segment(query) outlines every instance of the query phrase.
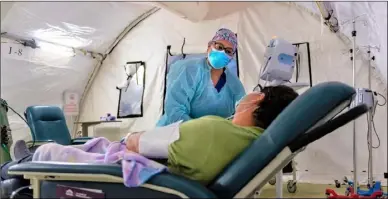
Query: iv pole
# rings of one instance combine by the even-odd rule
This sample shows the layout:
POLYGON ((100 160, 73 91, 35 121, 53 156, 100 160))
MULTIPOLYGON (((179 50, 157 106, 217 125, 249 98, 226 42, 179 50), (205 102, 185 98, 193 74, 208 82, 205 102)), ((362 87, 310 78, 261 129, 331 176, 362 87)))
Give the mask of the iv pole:
MULTIPOLYGON (((356 68, 355 62, 356 44, 356 37, 357 33, 356 28, 356 24, 357 18, 367 14, 363 14, 358 16, 357 16, 350 20, 343 22, 342 25, 349 22, 350 21, 352 21, 353 29, 351 33, 352 37, 352 49, 350 49, 351 54, 352 68, 352 84, 354 89, 356 86, 355 74, 356 68)), ((356 193, 357 192, 358 182, 357 173, 358 175, 357 160, 357 148, 356 146, 357 142, 356 133, 356 120, 353 120, 352 124, 353 128, 353 175, 354 173, 353 180, 353 189, 356 193)))
MULTIPOLYGON (((373 187, 373 164, 372 151, 373 147, 372 142, 372 135, 373 107, 368 113, 368 149, 369 155, 368 168, 368 184, 373 187)), ((355 89, 356 85, 355 72, 356 68, 355 64, 356 42, 356 34, 357 36, 356 27, 357 18, 367 14, 363 14, 358 16, 357 16, 352 19, 353 31, 351 32, 352 36, 352 49, 349 51, 353 54, 351 55, 352 65, 352 80, 353 86, 355 89)), ((356 143, 357 145, 356 130, 356 120, 353 120, 353 165, 354 169, 353 170, 354 174, 353 181, 353 190, 357 193, 358 182, 358 178, 357 173, 358 175, 357 158, 357 150, 356 143)), ((371 58, 371 48, 376 48, 379 52, 379 47, 372 46, 368 45, 367 48, 368 57, 369 61, 368 66, 368 89, 371 90, 371 70, 372 66, 371 62, 376 58, 373 55, 371 58)), ((366 25, 366 21, 364 21, 364 25, 366 25)), ((348 21, 343 23, 347 23, 348 21)))
MULTIPOLYGON (((356 120, 353 120, 353 165, 354 169, 353 170, 354 174, 353 183, 353 191, 354 189, 356 193, 357 191, 358 184, 357 173, 357 149, 356 145, 357 141, 356 136, 356 120)), ((351 56, 352 62, 352 77, 353 87, 354 89, 356 85, 355 78, 355 69, 356 71, 355 65, 356 37, 356 26, 355 24, 356 20, 354 19, 352 23, 353 23, 353 27, 352 36, 353 40, 352 53, 352 58, 351 56)))
MULTIPOLYGON (((372 116, 372 111, 368 111, 368 128, 368 149, 369 155, 368 168, 368 184, 371 186, 373 186, 373 168, 372 145, 372 138, 373 140, 372 133, 372 120, 373 114, 372 116)), ((370 46, 368 46, 368 52, 367 50, 369 60, 368 63, 368 89, 371 90, 371 57, 370 46)))
MULTIPOLYGON (((373 186, 373 158, 372 153, 373 147, 372 140, 373 142, 372 131, 373 111, 374 107, 367 113, 368 115, 368 140, 368 150, 369 154, 368 163, 368 185, 373 186)), ((378 52, 381 49, 378 47, 369 45, 365 47, 367 47, 368 59, 369 59, 368 64, 368 89, 370 90, 372 89, 371 82, 371 77, 372 61, 376 60, 375 59, 375 56, 371 56, 371 49, 373 48, 377 49, 378 52)))

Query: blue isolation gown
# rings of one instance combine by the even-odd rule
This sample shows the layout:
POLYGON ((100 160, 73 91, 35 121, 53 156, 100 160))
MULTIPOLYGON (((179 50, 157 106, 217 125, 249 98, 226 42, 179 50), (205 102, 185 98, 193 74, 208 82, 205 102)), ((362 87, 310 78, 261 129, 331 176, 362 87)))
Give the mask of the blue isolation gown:
POLYGON ((157 123, 157 126, 165 126, 181 120, 186 121, 208 115, 213 115, 223 117, 225 118, 231 116, 235 111, 235 103, 245 95, 245 91, 242 84, 236 75, 227 68, 225 71, 226 80, 224 85, 219 92, 212 83, 210 71, 212 67, 207 64, 206 58, 194 58, 192 59, 188 59, 180 60, 171 65, 167 78, 167 90, 165 98, 165 112, 157 123))

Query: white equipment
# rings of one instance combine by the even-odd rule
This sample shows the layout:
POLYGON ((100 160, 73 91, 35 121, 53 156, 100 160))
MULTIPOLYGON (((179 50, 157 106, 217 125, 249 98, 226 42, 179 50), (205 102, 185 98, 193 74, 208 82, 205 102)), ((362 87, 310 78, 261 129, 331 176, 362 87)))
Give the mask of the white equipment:
POLYGON ((352 108, 362 104, 365 104, 369 108, 373 116, 376 107, 377 105, 377 93, 369 89, 365 88, 357 88, 356 91, 356 93, 350 106, 350 108, 352 108))
POLYGON ((262 68, 263 68, 261 73, 260 78, 265 81, 271 85, 278 85, 283 84, 289 82, 292 77, 294 71, 296 56, 297 58, 297 48, 290 43, 282 39, 274 38, 270 42, 266 49, 264 56, 265 63, 262 68))
MULTIPOLYGON (((296 90, 310 85, 307 83, 291 83, 290 80, 292 79, 298 53, 297 47, 291 43, 282 39, 274 37, 270 42, 266 49, 264 56, 264 64, 260 73, 260 79, 265 81, 264 86, 269 86, 286 85, 296 90)), ((268 182, 272 185, 276 184, 276 198, 282 198, 282 180, 283 173, 281 170, 276 176, 276 177, 268 182)), ((289 180, 287 184, 287 190, 291 193, 295 193, 296 189, 296 169, 295 167, 296 163, 292 159, 292 170, 293 180, 289 180)))

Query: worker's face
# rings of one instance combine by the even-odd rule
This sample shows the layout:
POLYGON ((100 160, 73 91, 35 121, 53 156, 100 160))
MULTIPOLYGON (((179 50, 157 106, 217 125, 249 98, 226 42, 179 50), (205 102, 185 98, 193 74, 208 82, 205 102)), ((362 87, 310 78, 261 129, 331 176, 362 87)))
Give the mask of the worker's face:
POLYGON ((212 48, 213 48, 219 51, 224 51, 228 56, 232 57, 234 54, 233 50, 233 46, 231 42, 224 40, 218 40, 220 41, 211 42, 211 45, 208 47, 207 52, 208 53, 210 52, 212 48))
POLYGON ((246 120, 250 120, 252 117, 255 110, 260 107, 261 102, 263 101, 265 97, 264 93, 256 92, 252 92, 244 97, 239 103, 236 108, 234 116, 239 118, 236 119, 246 120))

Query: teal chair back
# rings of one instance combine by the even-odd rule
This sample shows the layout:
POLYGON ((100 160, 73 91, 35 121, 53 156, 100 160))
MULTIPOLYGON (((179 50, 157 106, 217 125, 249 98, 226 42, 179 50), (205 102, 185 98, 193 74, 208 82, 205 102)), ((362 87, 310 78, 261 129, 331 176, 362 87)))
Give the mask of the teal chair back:
POLYGON ((353 88, 345 84, 338 82, 322 83, 311 88, 305 92, 296 99, 278 116, 258 139, 257 139, 222 172, 209 187, 219 198, 232 198, 236 194, 257 174, 266 166, 289 144, 294 140, 305 133, 340 105, 351 99, 355 92, 353 88))
POLYGON ((26 118, 31 130, 32 136, 35 141, 47 141, 51 140, 59 144, 64 145, 71 145, 71 136, 66 123, 65 117, 62 110, 58 107, 54 106, 31 106, 26 109, 26 118))

